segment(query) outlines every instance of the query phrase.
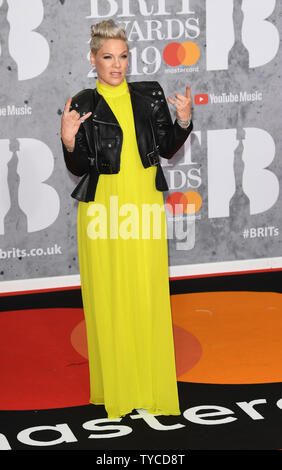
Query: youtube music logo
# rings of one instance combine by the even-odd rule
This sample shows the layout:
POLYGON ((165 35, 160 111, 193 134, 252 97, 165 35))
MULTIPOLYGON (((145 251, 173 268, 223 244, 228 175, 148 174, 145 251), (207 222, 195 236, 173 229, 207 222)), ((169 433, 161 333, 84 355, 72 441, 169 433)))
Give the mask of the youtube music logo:
POLYGON ((209 99, 208 94, 196 94, 194 98, 194 101, 196 105, 201 105, 208 104, 209 99))

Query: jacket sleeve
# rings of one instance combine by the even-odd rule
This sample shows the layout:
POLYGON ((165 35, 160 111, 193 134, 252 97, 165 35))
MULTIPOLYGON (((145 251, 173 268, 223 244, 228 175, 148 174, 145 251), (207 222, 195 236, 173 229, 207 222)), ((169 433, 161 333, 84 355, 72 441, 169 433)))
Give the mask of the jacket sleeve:
POLYGON ((85 173, 89 171, 89 152, 84 129, 83 125, 81 125, 76 135, 75 140, 75 146, 73 152, 68 152, 61 138, 63 152, 65 163, 69 171, 73 174, 77 176, 81 176, 85 174, 85 173))
MULTIPOLYGON (((65 163, 67 167, 70 172, 77 176, 81 176, 88 172, 89 172, 89 161, 90 153, 85 131, 84 124, 81 124, 75 138, 75 146, 73 152, 68 152, 61 138, 63 152, 65 163)), ((83 89, 74 96, 72 97, 72 101, 70 106, 70 110, 74 109, 81 114, 86 114, 89 110, 89 105, 92 101, 93 95, 93 89, 83 89)))
POLYGON ((162 157, 168 159, 172 158, 175 153, 180 149, 190 134, 193 128, 192 120, 187 129, 183 128, 178 123, 176 118, 173 123, 163 90, 160 86, 163 96, 163 98, 160 104, 155 108, 154 113, 154 119, 155 129, 159 146, 159 152, 162 157))

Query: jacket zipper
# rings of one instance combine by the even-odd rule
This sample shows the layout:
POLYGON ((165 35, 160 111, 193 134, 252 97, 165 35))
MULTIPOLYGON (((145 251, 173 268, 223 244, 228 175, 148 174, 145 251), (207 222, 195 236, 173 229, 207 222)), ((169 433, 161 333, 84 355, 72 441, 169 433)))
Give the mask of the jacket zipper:
MULTIPOLYGON (((93 122, 109 125, 113 125, 119 127, 121 129, 120 125, 117 123, 110 123, 98 120, 93 118, 93 122)), ((96 166, 98 173, 100 173, 98 168, 97 155, 97 145, 96 136, 97 138, 95 131, 94 133, 95 146, 96 156, 96 166)), ((111 174, 113 173, 112 166, 110 162, 110 168, 111 174)))
POLYGON ((95 160, 97 173, 100 174, 98 167, 98 158, 97 141, 97 137, 96 133, 97 129, 94 129, 94 138, 95 154, 95 160))
POLYGON ((113 125, 119 127, 121 126, 117 123, 111 123, 98 120, 94 119, 93 120, 93 121, 99 123, 109 125, 113 125))

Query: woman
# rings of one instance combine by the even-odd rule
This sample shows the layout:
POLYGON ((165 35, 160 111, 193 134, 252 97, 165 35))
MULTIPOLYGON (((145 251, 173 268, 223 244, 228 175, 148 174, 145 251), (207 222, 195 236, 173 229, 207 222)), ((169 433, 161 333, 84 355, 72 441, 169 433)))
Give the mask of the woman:
POLYGON ((147 410, 149 414, 180 415, 170 305, 165 212, 161 210, 157 225, 159 236, 155 236, 154 227, 142 221, 142 209, 153 204, 163 208, 163 191, 168 189, 160 163, 159 156, 170 158, 184 143, 192 129, 190 88, 186 88, 186 95, 175 94, 175 99, 168 98, 169 102, 176 105, 177 119, 173 125, 162 88, 157 82, 142 82, 128 83, 125 78, 128 64, 129 51, 125 31, 109 19, 92 26, 91 52, 90 59, 97 72, 97 88, 84 90, 67 100, 62 120, 61 135, 66 166, 74 175, 83 176, 72 196, 80 201, 78 208, 78 248, 82 295, 87 334, 90 380, 90 404, 104 404, 109 419, 116 419, 129 413, 134 409, 147 410), (148 229, 145 235, 141 230, 148 229))

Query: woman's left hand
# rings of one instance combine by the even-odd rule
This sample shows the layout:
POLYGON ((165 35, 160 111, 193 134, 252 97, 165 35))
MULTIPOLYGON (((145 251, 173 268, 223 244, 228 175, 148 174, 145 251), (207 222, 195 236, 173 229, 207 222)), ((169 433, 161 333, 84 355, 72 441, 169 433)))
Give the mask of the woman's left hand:
POLYGON ((177 118, 184 121, 189 121, 191 118, 191 108, 192 102, 190 88, 189 86, 186 86, 186 95, 182 95, 177 93, 174 94, 176 99, 174 100, 170 97, 168 97, 168 101, 172 104, 174 104, 176 108, 177 118))

